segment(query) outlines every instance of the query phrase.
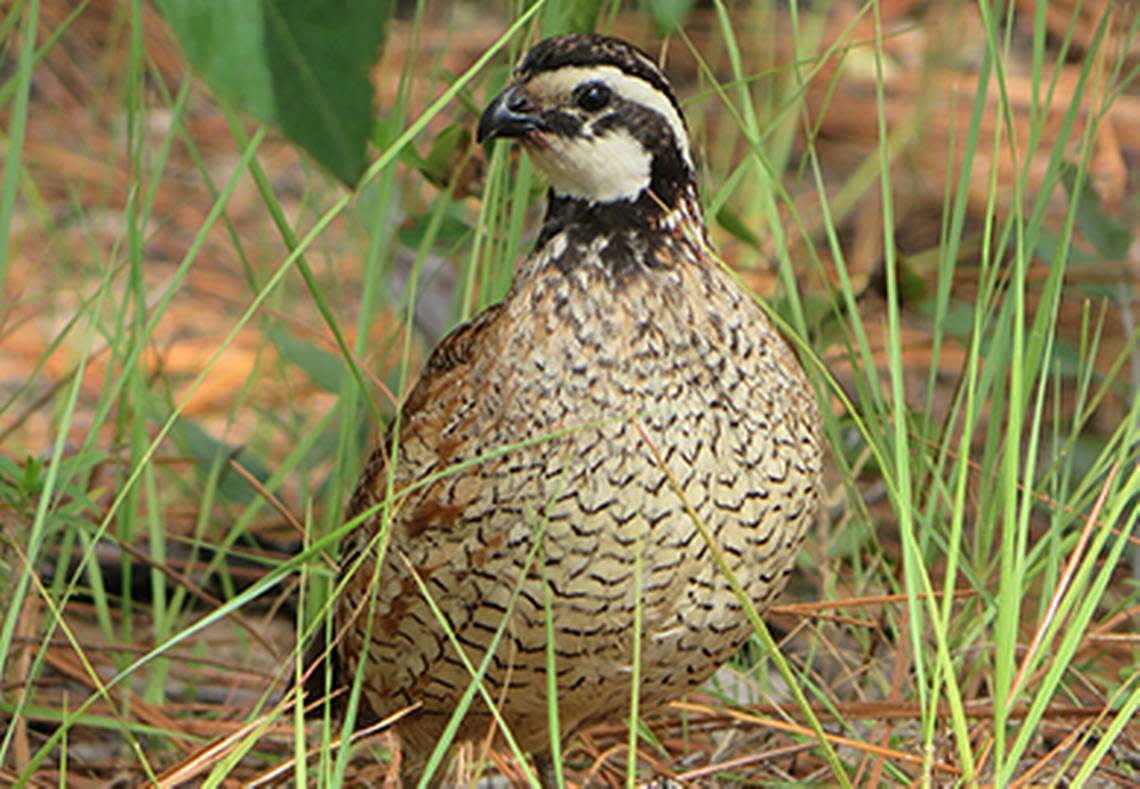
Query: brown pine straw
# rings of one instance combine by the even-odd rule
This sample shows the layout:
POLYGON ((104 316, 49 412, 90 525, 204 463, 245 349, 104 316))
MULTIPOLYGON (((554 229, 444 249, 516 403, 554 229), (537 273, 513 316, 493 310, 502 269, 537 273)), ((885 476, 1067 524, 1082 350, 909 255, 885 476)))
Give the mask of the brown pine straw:
MULTIPOLYGON (((353 745, 367 738, 386 731, 393 725, 408 715, 419 710, 423 703, 416 702, 371 725, 352 733, 348 745, 353 745)), ((296 757, 291 757, 242 784, 243 789, 251 789, 284 779, 294 768, 296 757)), ((168 771, 160 780, 159 786, 163 789, 172 788, 180 781, 188 780, 201 772, 201 770, 165 784, 164 779, 173 771, 168 771)), ((316 745, 305 753, 306 761, 319 753, 324 745, 316 745)), ((225 740, 234 740, 238 734, 246 733, 260 723, 249 725, 225 740)), ((330 741, 328 748, 334 750, 343 746, 340 737, 330 741)), ((235 741, 229 743, 228 750, 239 744, 235 741)), ((271 711, 266 717, 271 718, 276 716, 271 711)), ((393 762, 393 767, 399 766, 393 762)))
POLYGON ((1109 471, 1083 529, 1058 582, 1057 587, 1040 622, 1009 692, 1007 704, 1012 704, 1025 679, 1029 664, 1040 648, 1046 632, 1052 622, 1077 570, 1093 531, 1094 526, 1098 522, 1110 489, 1120 468, 1119 458, 1112 466, 1109 471))
MULTIPOLYGON (((908 606, 902 612, 903 619, 900 629, 900 636, 894 658, 894 667, 888 701, 896 704, 901 701, 902 689, 907 674, 912 664, 909 619, 911 613, 908 606)), ((853 784, 857 786, 865 785, 872 786, 880 786, 882 782, 882 774, 887 763, 885 759, 866 754, 859 767, 853 784), (859 781, 868 761, 874 757, 868 782, 864 784, 859 781)), ((892 726, 888 718, 877 721, 874 728, 878 733, 880 747, 888 747, 892 726)), ((868 739, 875 740, 875 730, 868 739)))
MULTIPOLYGON (((1006 704, 1011 706, 1025 680, 1029 664, 1041 646, 1045 634, 1053 620, 1062 600, 1070 585, 1095 527, 1099 525, 1100 515, 1112 484, 1119 470, 1121 461, 1117 460, 1110 469, 1091 511, 1085 521, 1084 527, 1072 551, 1031 643, 1024 656, 1011 686, 1006 704)), ((979 771, 983 769, 992 750, 994 741, 992 733, 983 746, 977 767, 979 771)), ((1044 664, 1033 678, 1039 679, 1049 669, 1044 664)))
MULTIPOLYGON (((719 711, 711 707, 687 702, 675 702, 669 706, 684 711, 712 715, 726 716, 735 721, 764 727, 815 739, 815 733, 809 728, 774 718, 750 714, 742 711, 730 710, 719 711)), ((843 736, 824 732, 827 740, 834 745, 853 749, 921 767, 925 764, 923 758, 908 753, 843 736)), ((932 761, 930 767, 935 770, 956 775, 961 773, 957 767, 938 761, 932 761)))
MULTIPOLYGON (((628 751, 628 743, 622 742, 610 747, 598 754, 589 770, 584 777, 581 785, 584 787, 590 786, 592 780, 605 766, 609 758, 628 751)), ((667 769, 662 774, 668 775, 667 769)))
MULTIPOLYGON (((913 720, 923 717, 925 708, 918 701, 900 702, 882 700, 838 703, 833 706, 810 704, 813 713, 822 719, 838 719, 913 720)), ((789 719, 800 709, 797 704, 750 704, 746 710, 734 710, 693 703, 692 710, 706 713, 698 719, 690 719, 689 725, 724 723, 740 714, 747 716, 780 716, 789 719)), ((1094 718, 1103 713, 1103 706, 1099 703, 1094 705, 1068 704, 1054 704, 1047 706, 1045 716, 1051 719, 1066 718, 1094 718)), ((993 702, 984 700, 966 700, 962 706, 967 717, 985 719, 994 717, 993 702)), ((611 726, 600 726, 590 730, 597 734, 610 735, 627 730, 625 724, 615 724, 611 726)), ((1016 721, 1029 713, 1029 705, 1020 705, 1008 710, 1008 717, 1016 721)), ((951 715, 948 703, 938 705, 937 715, 940 719, 951 715)), ((689 702, 675 701, 668 706, 680 710, 690 710, 689 702)))
MULTIPOLYGON (((1027 773, 1016 780, 1010 787, 1026 786, 1032 775, 1044 768, 1051 759, 1068 748, 1080 749, 1105 718, 1115 709, 1119 699, 1124 693, 1128 683, 1124 683, 1119 686, 1113 696, 1108 699, 1095 717, 1082 722, 1059 744, 1034 765, 1027 773)), ((1053 786, 1059 781, 1062 776, 1059 772, 1054 781, 1047 785, 1053 786)), ((987 745, 987 749, 992 745, 992 740, 987 745)))
POLYGON ((1088 721, 1081 721, 1057 745, 1021 776, 1011 784, 1010 789, 1018 789, 1029 785, 1035 775, 1044 769, 1052 759, 1071 748, 1077 740, 1089 727, 1088 721))
MULTIPOLYGON (((781 615, 811 616, 820 611, 837 608, 867 607, 907 602, 908 596, 904 593, 869 595, 819 601, 773 605, 768 611, 768 615, 781 615)), ((953 592, 953 599, 977 597, 977 591, 965 589, 953 592)), ((917 600, 925 600, 929 596, 925 593, 920 593, 915 596, 917 600)), ((936 599, 941 599, 945 594, 937 591, 932 595, 936 599)))
MULTIPOLYGON (((239 747, 246 738, 261 728, 271 728, 273 720, 278 716, 272 711, 256 718, 195 752, 159 776, 157 782, 158 789, 171 789, 181 783, 192 779, 209 769, 239 747)), ((149 785, 148 781, 141 785, 149 785)))
POLYGON ((796 755, 815 747, 815 742, 785 746, 713 764, 686 772, 675 776, 676 780, 686 782, 713 776, 719 772, 739 769, 761 763, 796 755))
MULTIPOLYGON (((298 536, 303 545, 309 536, 299 518, 272 492, 252 473, 234 457, 230 457, 228 461, 229 467, 251 486, 282 518, 286 523, 298 536)), ((335 572, 339 565, 327 552, 322 550, 321 557, 329 569, 335 572)))

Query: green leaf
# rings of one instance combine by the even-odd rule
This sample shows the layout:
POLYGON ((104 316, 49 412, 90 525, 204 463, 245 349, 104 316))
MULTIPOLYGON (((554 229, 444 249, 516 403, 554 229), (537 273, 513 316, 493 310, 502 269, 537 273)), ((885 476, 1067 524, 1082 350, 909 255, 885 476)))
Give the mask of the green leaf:
POLYGON ((590 33, 596 29, 597 21, 602 4, 601 0, 570 0, 566 5, 563 18, 564 28, 567 32, 575 32, 590 33))
POLYGON ((1082 359, 1080 350, 1073 342, 1059 337, 1055 342, 1052 364, 1055 371, 1065 378, 1077 378, 1082 372, 1082 359))
POLYGON ((26 471, 14 461, 0 454, 0 501, 14 509, 21 509, 27 498, 26 492, 27 490, 26 471))
POLYGON ((385 26, 392 12, 392 0, 226 0, 220 3, 197 0, 156 0, 195 70, 214 91, 249 113, 277 127, 344 183, 353 185, 365 168, 368 139, 373 126, 373 93, 369 72, 380 52, 385 26))
POLYGON ((1038 240, 1034 248, 1035 253, 1047 266, 1052 266, 1055 262, 1059 253, 1067 251, 1069 264, 1084 264, 1100 262, 1104 259, 1088 250, 1083 250, 1070 243, 1062 250, 1063 237, 1055 231, 1042 227, 1038 234, 1038 240))
MULTIPOLYGON (((471 238, 472 228, 459 217, 456 211, 449 210, 442 219, 435 235, 435 248, 443 250, 452 250, 461 243, 471 238)), ((401 244, 410 249, 419 250, 425 239, 431 220, 430 213, 425 213, 409 219, 400 226, 397 232, 397 237, 401 244)))
POLYGON ((254 477, 263 483, 270 479, 270 472, 260 460, 245 448, 236 447, 216 439, 208 433, 196 422, 182 416, 175 425, 172 432, 189 453, 200 473, 206 477, 218 462, 223 463, 219 474, 218 489, 227 499, 245 504, 252 502, 259 495, 252 485, 230 467, 228 461, 232 458, 254 477))
MULTIPOLYGON (((972 303, 961 300, 951 300, 944 311, 942 319, 942 329, 944 333, 963 342, 967 342, 973 330, 975 309, 972 303)), ((931 300, 924 300, 917 305, 919 312, 932 320, 935 316, 935 302, 931 300)))
POLYGON ((716 222, 730 234, 755 249, 760 250, 760 242, 758 237, 737 213, 725 204, 716 214, 716 222))
POLYGON ((658 35, 663 36, 671 34, 680 29, 688 16, 694 4, 693 0, 650 0, 648 5, 650 14, 653 20, 658 35))
POLYGON ((447 188, 456 169, 461 163, 466 153, 473 145, 472 136, 468 127, 454 122, 438 134, 433 141, 427 157, 423 159, 420 168, 425 177, 434 185, 440 188, 447 188))
MULTIPOLYGON (((1076 219, 1081 230, 1102 257, 1109 260, 1123 260, 1132 244, 1132 234, 1127 227, 1104 211, 1100 203, 1099 196, 1087 177, 1081 185, 1076 219)), ((1062 165, 1062 180, 1067 193, 1073 199, 1077 172, 1076 166, 1067 162, 1062 165)))
POLYGON ((903 255, 898 255, 898 280, 900 297, 905 301, 915 302, 920 301, 926 297, 927 289, 925 280, 917 273, 907 257, 903 255))
POLYGON ((329 392, 338 393, 343 385, 342 379, 346 366, 339 357, 307 341, 300 339, 285 331, 274 328, 268 332, 269 338, 283 358, 300 368, 319 386, 329 392))

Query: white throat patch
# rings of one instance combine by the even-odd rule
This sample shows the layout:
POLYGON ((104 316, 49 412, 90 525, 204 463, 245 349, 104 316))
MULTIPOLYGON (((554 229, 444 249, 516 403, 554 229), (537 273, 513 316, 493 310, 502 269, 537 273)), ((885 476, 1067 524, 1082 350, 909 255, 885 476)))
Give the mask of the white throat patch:
POLYGON ((650 183, 651 154, 626 129, 615 129, 598 138, 563 138, 554 135, 543 138, 542 143, 527 145, 527 149, 537 166, 547 175, 554 190, 564 195, 599 202, 611 202, 624 199, 635 200, 650 183))

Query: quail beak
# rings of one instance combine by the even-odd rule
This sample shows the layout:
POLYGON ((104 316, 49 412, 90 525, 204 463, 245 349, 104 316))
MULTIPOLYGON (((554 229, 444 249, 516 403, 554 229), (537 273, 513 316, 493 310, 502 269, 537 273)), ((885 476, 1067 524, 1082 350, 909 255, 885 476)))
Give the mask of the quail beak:
POLYGON ((481 116, 477 131, 477 143, 497 138, 517 138, 522 137, 533 131, 543 130, 544 126, 537 108, 519 87, 512 85, 505 90, 492 101, 481 116))

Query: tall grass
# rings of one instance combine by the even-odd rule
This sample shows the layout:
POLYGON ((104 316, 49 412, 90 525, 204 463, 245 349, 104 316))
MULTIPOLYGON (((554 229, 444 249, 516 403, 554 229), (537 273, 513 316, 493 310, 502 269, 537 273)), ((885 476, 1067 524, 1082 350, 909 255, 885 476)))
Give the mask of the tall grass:
MULTIPOLYGON (((1127 566, 1140 498, 1140 399, 1129 377, 1139 337, 1114 330, 1111 317, 1135 304, 1085 295, 1077 327, 1063 320, 1065 306, 1089 292, 1079 258, 1103 253, 1098 233, 1114 221, 1095 201, 1091 171, 1102 128, 1123 92, 1136 92, 1137 66, 1125 56, 1140 27, 1112 4, 1078 46, 1076 10, 1064 37, 1050 37, 1047 3, 967 6, 984 32, 971 82, 941 105, 930 61, 920 102, 901 110, 891 93, 896 40, 907 35, 872 1, 839 26, 831 9, 757 3, 714 10, 670 39, 670 52, 695 62, 697 85, 680 90, 706 157, 702 183, 715 237, 746 285, 774 272, 762 304, 794 343, 823 406, 831 469, 824 518, 806 549, 791 594, 830 605, 770 631, 745 598, 757 636, 730 669, 763 703, 718 723, 724 762, 756 754, 746 738, 769 730, 770 764, 725 766, 719 777, 832 783, 1086 781, 1109 760, 1140 705, 1136 643, 1109 639, 1137 615, 1137 590, 1127 566), (897 241, 914 201, 898 177, 939 110, 951 111, 933 263, 923 274, 897 241), (819 130, 848 73, 871 69, 875 141, 848 170, 838 168, 819 130), (877 216, 882 289, 876 293, 851 238, 862 216, 877 216), (1059 707, 1082 709, 1053 759, 1040 745, 1061 723, 1059 707), (1028 46, 1029 108, 1011 88, 1011 68, 1028 46), (791 31, 791 49, 780 48, 776 29, 791 31), (870 701, 898 717, 867 714, 870 701)), ((212 784, 288 769, 299 783, 348 784, 374 760, 352 757, 353 720, 306 724, 283 680, 301 675, 301 651, 276 642, 280 624, 299 643, 325 628, 341 581, 328 560, 353 525, 341 513, 369 443, 361 422, 399 419, 394 400, 410 386, 426 345, 416 316, 430 282, 427 263, 445 254, 456 270, 453 323, 505 293, 515 259, 529 246, 541 179, 498 145, 488 158, 480 201, 430 186, 408 161, 448 120, 470 126, 473 116, 532 37, 564 29, 571 3, 514 7, 484 54, 459 74, 448 73, 425 33, 460 39, 464 8, 416 8, 403 37, 394 100, 377 123, 375 160, 354 193, 338 191, 308 165, 293 164, 290 185, 279 183, 280 143, 223 107, 211 110, 228 130, 227 159, 196 127, 205 91, 160 69, 141 2, 112 3, 104 101, 123 183, 100 191, 69 181, 61 197, 46 186, 41 150, 27 147, 52 106, 36 99, 37 80, 93 1, 45 26, 41 0, 14 3, 0 30, 15 63, 0 83, 5 150, 0 209, 0 348, 26 322, 52 329, 28 383, 0 391, 0 572, 5 575, 0 640, 0 777, 25 784, 113 759, 144 781, 175 775, 212 784), (179 380, 155 364, 188 303, 217 338, 193 373, 179 380), (191 177, 202 208, 174 260, 153 261, 147 247, 169 233, 163 194, 191 177), (194 405, 238 345, 253 335, 256 361, 222 407, 204 414, 194 405), (245 288, 215 316, 201 306, 202 270, 221 249, 245 288), (57 282, 23 276, 40 249, 60 251, 79 238, 83 250, 57 282), (210 662, 220 648, 259 679, 227 677, 210 662), (293 522, 292 555, 282 556, 266 523, 293 522), (411 262, 401 288, 395 275, 400 247, 411 262), (110 212, 118 225, 108 237, 97 222, 110 212), (36 302, 10 284, 33 283, 36 302), (457 220, 468 230, 448 247, 457 220), (37 303, 55 320, 37 324, 37 303), (63 205, 79 231, 57 218, 63 205)), ((620 753, 604 767, 629 783, 648 776, 646 753, 681 776, 693 768, 675 744, 712 755, 714 739, 684 716, 676 739, 639 721, 635 694, 620 753)), ((478 696, 494 710, 485 655, 466 655, 473 680, 450 728, 478 696)), ((645 33, 647 19, 610 4, 598 18, 623 34, 645 33)), ((714 707, 687 700, 686 710, 729 710, 742 699, 721 679, 709 685, 714 707)), ((601 770, 578 753, 559 772, 560 782, 601 770)), ((446 769, 447 741, 441 742, 429 769, 446 769)), ((347 704, 360 704, 361 676, 354 677, 347 704)))

